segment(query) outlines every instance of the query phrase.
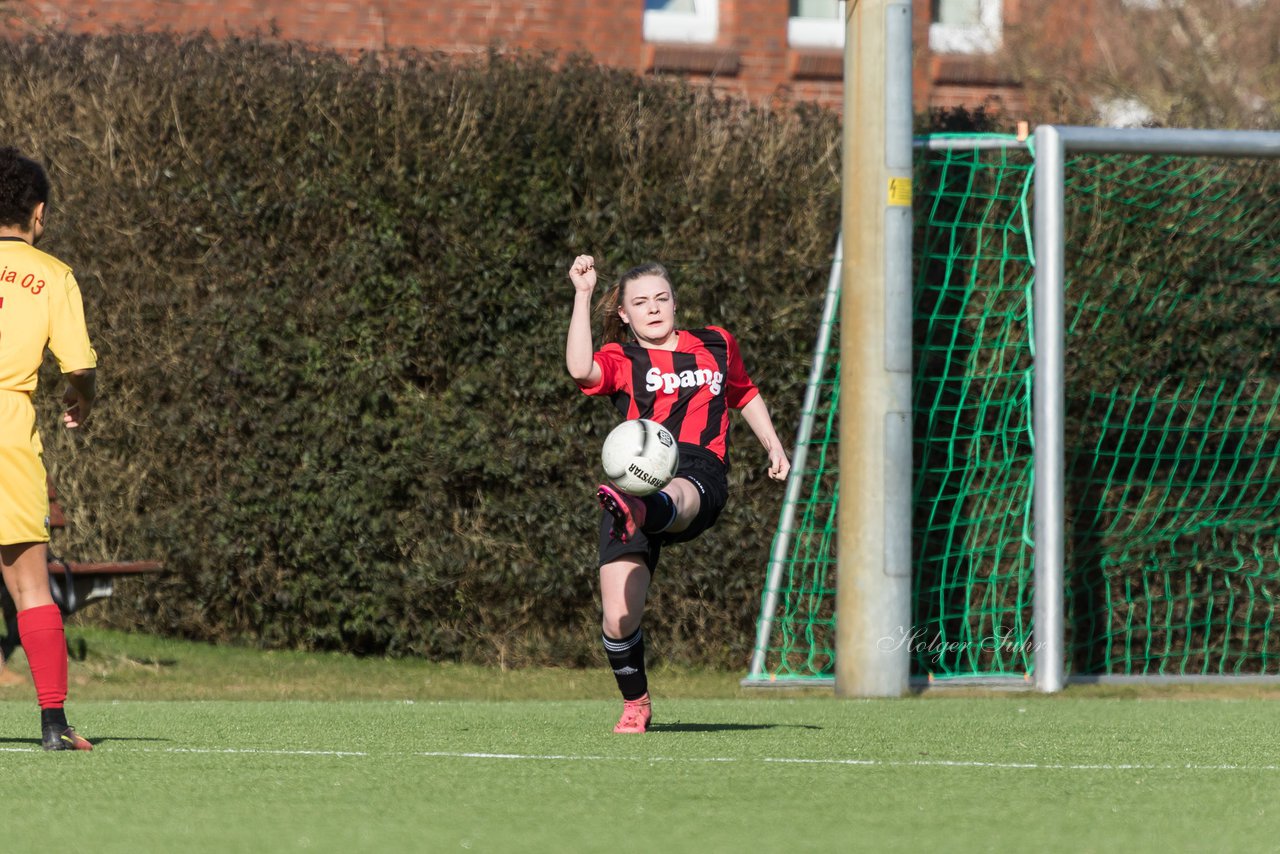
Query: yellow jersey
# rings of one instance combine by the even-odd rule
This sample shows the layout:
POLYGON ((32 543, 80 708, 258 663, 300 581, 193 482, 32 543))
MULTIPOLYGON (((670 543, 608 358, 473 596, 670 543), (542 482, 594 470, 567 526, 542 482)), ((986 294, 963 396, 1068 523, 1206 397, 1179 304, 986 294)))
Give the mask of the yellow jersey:
POLYGON ((79 287, 69 266, 18 238, 0 238, 0 391, 35 391, 46 345, 56 358, 63 373, 96 367, 96 356, 88 335, 79 287))
POLYGON ((18 238, 0 237, 0 544, 39 542, 48 540, 46 471, 42 459, 42 445, 35 423, 35 410, 32 400, 46 347, 54 354, 63 373, 96 367, 96 356, 88 336, 78 284, 67 265, 18 238))

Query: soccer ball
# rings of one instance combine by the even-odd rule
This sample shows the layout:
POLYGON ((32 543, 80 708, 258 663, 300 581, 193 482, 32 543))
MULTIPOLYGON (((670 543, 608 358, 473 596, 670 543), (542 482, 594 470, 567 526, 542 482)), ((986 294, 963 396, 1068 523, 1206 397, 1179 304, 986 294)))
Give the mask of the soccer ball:
POLYGON ((604 441, 602 452, 602 461, 605 474, 622 491, 634 496, 645 496, 659 491, 675 476, 679 463, 679 454, 677 444, 671 432, 657 422, 646 419, 624 421, 613 429, 604 441))

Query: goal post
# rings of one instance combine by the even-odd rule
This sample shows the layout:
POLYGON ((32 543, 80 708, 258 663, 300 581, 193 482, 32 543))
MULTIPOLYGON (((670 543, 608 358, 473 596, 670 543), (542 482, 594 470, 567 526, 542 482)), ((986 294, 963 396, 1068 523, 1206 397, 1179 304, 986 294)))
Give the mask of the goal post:
MULTIPOLYGON (((1066 323, 1064 301, 1066 289, 1065 166, 1067 154, 1077 153, 1236 158, 1280 158, 1280 133, 1218 130, 1136 129, 1042 126, 1035 130, 1035 211, 1034 242, 1039 250, 1034 282, 1036 366, 1035 381, 1036 486, 1034 496, 1035 536, 1035 683, 1038 691, 1055 692, 1063 689, 1066 652, 1064 617, 1066 610, 1064 585, 1065 569, 1065 401, 1064 342, 1066 323)), ((1280 246, 1272 242, 1273 286, 1280 285, 1280 246)))
MULTIPOLYGON (((911 630, 907 636, 912 682, 1006 682, 1056 692, 1065 682, 1138 679, 1273 678, 1280 672, 1280 622, 1274 619, 1280 584, 1280 370, 1280 320, 1280 221, 1270 207, 1280 195, 1280 134, 1269 132, 1040 127, 1030 145, 996 135, 918 138, 914 172, 912 569, 911 630)), ((775 539, 747 685, 833 684, 838 648, 833 604, 836 549, 839 359, 814 364, 797 451, 806 449, 787 489, 795 511, 775 539)), ((839 340, 839 318, 827 305, 820 340, 839 340)))
MULTIPOLYGON (((829 365, 838 365, 838 354, 832 350, 832 337, 836 324, 843 265, 842 238, 837 237, 818 327, 818 333, 801 409, 797 440, 793 447, 791 465, 797 476, 788 478, 767 568, 761 614, 777 615, 789 582, 784 578, 795 561, 791 550, 799 535, 815 529, 815 511, 825 516, 824 530, 833 531, 836 491, 829 486, 825 490, 822 479, 804 475, 832 471, 821 456, 832 445, 831 440, 838 400, 838 380, 828 378, 829 365), (809 453, 812 448, 819 459, 810 462, 809 453)), ((760 681, 766 672, 766 656, 775 621, 760 619, 757 626, 757 634, 750 663, 748 681, 760 681)), ((811 670, 820 683, 829 681, 823 673, 834 665, 830 660, 811 670)), ((826 574, 818 565, 808 568, 820 590, 826 574)), ((820 549, 817 561, 830 560, 830 549, 820 549)), ((811 654, 824 655, 821 651, 813 650, 811 654)), ((829 618, 834 627, 834 611, 829 618)))

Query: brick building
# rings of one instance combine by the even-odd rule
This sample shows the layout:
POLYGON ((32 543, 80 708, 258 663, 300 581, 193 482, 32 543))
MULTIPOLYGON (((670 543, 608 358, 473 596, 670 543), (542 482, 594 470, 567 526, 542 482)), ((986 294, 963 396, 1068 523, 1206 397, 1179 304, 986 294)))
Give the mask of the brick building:
MULTIPOLYGON (((49 26, 81 33, 132 30, 191 32, 207 30, 215 36, 259 34, 353 52, 411 48, 462 55, 484 52, 492 45, 555 53, 588 52, 602 63, 648 74, 675 74, 697 81, 712 80, 719 90, 757 101, 812 100, 838 109, 841 99, 844 0, 15 0, 8 5, 13 28, 49 26)), ((994 104, 1016 113, 1024 104, 1020 85, 1001 69, 997 56, 1007 31, 1018 26, 1019 0, 914 0, 914 107, 994 104)))

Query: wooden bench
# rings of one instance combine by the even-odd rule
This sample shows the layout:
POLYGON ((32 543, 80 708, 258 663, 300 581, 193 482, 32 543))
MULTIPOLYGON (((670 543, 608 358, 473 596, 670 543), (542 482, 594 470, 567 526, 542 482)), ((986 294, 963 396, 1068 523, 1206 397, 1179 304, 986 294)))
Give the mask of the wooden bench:
MULTIPOLYGON (((52 538, 67 527, 64 511, 57 501, 55 487, 49 481, 49 522, 51 541, 48 547, 48 558, 51 593, 65 617, 113 595, 115 580, 120 577, 163 571, 164 565, 157 561, 84 562, 64 559, 54 552, 52 538)), ((0 584, 0 608, 7 630, 5 635, 0 637, 0 673, 4 668, 4 662, 20 644, 16 620, 16 606, 4 585, 0 584)))

